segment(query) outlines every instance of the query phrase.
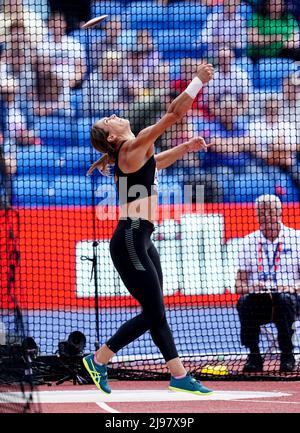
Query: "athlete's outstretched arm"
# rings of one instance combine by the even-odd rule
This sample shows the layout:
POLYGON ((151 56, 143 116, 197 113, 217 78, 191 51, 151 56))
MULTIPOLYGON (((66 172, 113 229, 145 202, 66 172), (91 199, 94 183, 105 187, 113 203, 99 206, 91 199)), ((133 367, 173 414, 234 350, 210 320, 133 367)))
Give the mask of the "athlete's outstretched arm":
POLYGON ((185 91, 180 94, 170 105, 166 113, 157 123, 142 130, 132 142, 128 145, 128 152, 133 152, 136 159, 143 159, 149 148, 154 144, 155 140, 159 137, 171 126, 182 118, 192 106, 194 100, 204 84, 212 79, 214 70, 212 65, 203 63, 198 68, 196 75, 185 91))
POLYGON ((210 145, 206 144, 204 139, 201 137, 195 137, 190 140, 175 147, 171 149, 167 150, 155 155, 156 165, 158 170, 166 168, 170 166, 175 162, 183 157, 186 153, 199 151, 200 150, 206 150, 210 145))

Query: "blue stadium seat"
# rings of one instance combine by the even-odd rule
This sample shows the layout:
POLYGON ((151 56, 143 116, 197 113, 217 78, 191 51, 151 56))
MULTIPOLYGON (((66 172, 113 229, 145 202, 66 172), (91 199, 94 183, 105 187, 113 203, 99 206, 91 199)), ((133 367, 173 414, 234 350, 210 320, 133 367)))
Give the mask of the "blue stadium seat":
POLYGON ((60 155, 60 162, 61 174, 68 175, 85 175, 90 165, 97 160, 101 155, 94 150, 93 150, 92 146, 72 146, 66 148, 60 155))
POLYGON ((35 175, 30 175, 20 176, 16 176, 13 180, 13 187, 14 201, 16 205, 21 206, 46 206, 53 205, 54 201, 51 195, 49 178, 47 176, 35 175))
POLYGON ((49 18, 50 8, 49 1, 44 1, 46 0, 41 1, 31 0, 23 0, 22 2, 23 6, 30 10, 31 11, 33 11, 39 15, 43 20, 47 20, 48 16, 49 18))
POLYGON ((278 194, 282 202, 291 202, 298 201, 298 192, 290 177, 275 167, 266 167, 262 170, 257 170, 256 177, 251 174, 247 174, 235 175, 233 179, 228 178, 223 182, 224 192, 224 202, 253 202, 259 195, 266 194, 278 194))
POLYGON ((159 198, 159 204, 181 204, 183 201, 183 196, 184 188, 183 183, 180 182, 171 175, 161 172, 158 177, 159 185, 158 191, 159 193, 158 200, 159 198))
MULTIPOLYGON (((249 4, 243 2, 237 6, 237 13, 239 13, 243 18, 247 20, 251 19, 251 17, 253 13, 253 7, 249 4)), ((221 4, 213 7, 213 12, 216 13, 223 11, 223 7, 221 4)), ((250 1, 248 0, 248 3, 250 3, 250 1)))
POLYGON ((253 9, 251 5, 244 2, 243 3, 239 5, 239 12, 244 18, 248 20, 251 19, 253 13, 253 9))
POLYGON ((163 22, 167 20, 167 11, 168 7, 158 5, 149 0, 141 1, 130 4, 126 9, 126 15, 128 22, 129 28, 134 29, 141 29, 145 28, 150 29, 158 29, 163 28, 163 22))
POLYGON ((93 188, 96 189, 93 185, 91 178, 86 176, 54 176, 56 177, 44 176, 27 175, 25 176, 16 176, 13 183, 13 189, 15 197, 15 204, 21 206, 25 206, 76 205, 82 205, 84 206, 93 204, 93 188))
POLYGON ((56 177, 50 185, 50 193, 52 198, 56 205, 91 205, 93 201, 93 195, 91 178, 86 176, 59 176, 61 177, 56 177))
POLYGON ((73 145, 81 146, 85 145, 86 146, 90 146, 90 134, 91 128, 96 119, 87 116, 85 117, 77 118, 73 125, 72 135, 73 139, 73 145))
POLYGON ((169 15, 167 24, 169 28, 180 29, 184 28, 188 29, 192 29, 200 31, 203 24, 206 20, 208 15, 212 9, 202 4, 197 4, 196 2, 188 1, 174 3, 169 5, 168 9, 169 9, 168 15, 169 15))
POLYGON ((47 147, 36 148, 37 147, 33 146, 28 147, 17 147, 17 171, 18 175, 38 175, 45 174, 52 175, 61 173, 62 163, 61 157, 59 153, 55 147, 47 147))
POLYGON ((262 88, 276 91, 281 89, 284 77, 285 78, 292 73, 296 72, 298 68, 297 62, 294 62, 293 60, 281 58, 265 58, 258 61, 254 68, 254 86, 258 88, 262 88))
POLYGON ((180 59, 176 58, 174 58, 169 60, 170 70, 170 80, 175 80, 180 79, 181 73, 180 74, 181 68, 181 63, 180 59))
POLYGON ((34 125, 38 135, 42 140, 45 145, 63 148, 68 146, 79 145, 90 145, 90 130, 92 125, 96 119, 88 117, 75 118, 51 116, 47 116, 45 117, 40 117, 35 119, 34 125))
POLYGON ((125 7, 126 7, 122 2, 116 1, 110 0, 112 1, 100 1, 94 0, 91 4, 91 17, 97 17, 103 15, 108 15, 107 21, 108 19, 109 21, 109 17, 116 15, 120 15, 125 13, 125 7))
POLYGON ((252 80, 254 79, 254 65, 250 58, 246 57, 247 56, 243 56, 235 59, 235 64, 239 67, 247 72, 252 80))
POLYGON ((69 35, 79 40, 79 42, 83 45, 83 49, 88 49, 89 45, 90 47, 92 43, 102 42, 101 41, 105 36, 105 32, 103 29, 99 28, 92 28, 88 30, 88 31, 84 29, 76 29, 69 33, 69 35))
POLYGON ((74 117, 79 118, 77 117, 82 117, 84 113, 83 112, 82 108, 83 98, 83 93, 82 88, 77 88, 79 89, 73 89, 71 92, 71 100, 70 100, 72 108, 74 112, 74 117))
POLYGON ((188 51, 197 48, 201 48, 199 43, 196 44, 197 39, 199 36, 199 29, 176 29, 178 30, 170 29, 165 29, 163 30, 156 30, 152 32, 153 37, 156 44, 160 51, 186 50, 188 51))
POLYGON ((113 176, 108 176, 110 177, 104 176, 99 174, 99 175, 94 176, 95 188, 95 202, 99 205, 105 205, 114 206, 118 204, 117 193, 116 187, 113 176))
POLYGON ((73 131, 76 123, 73 119, 69 117, 47 116, 37 116, 34 120, 34 128, 38 135, 42 140, 44 145, 58 147, 62 147, 73 144, 73 131))
POLYGON ((134 29, 125 29, 121 34, 117 40, 117 45, 122 46, 122 50, 127 51, 136 51, 138 47, 137 48, 138 39, 137 41, 138 34, 138 30, 134 29))
POLYGON ((206 20, 208 8, 202 5, 198 5, 192 2, 180 2, 166 6, 157 5, 150 1, 139 2, 133 3, 127 7, 126 12, 128 19, 130 28, 135 29, 147 28, 152 30, 167 29, 190 29, 192 28, 200 30, 203 23, 206 20))

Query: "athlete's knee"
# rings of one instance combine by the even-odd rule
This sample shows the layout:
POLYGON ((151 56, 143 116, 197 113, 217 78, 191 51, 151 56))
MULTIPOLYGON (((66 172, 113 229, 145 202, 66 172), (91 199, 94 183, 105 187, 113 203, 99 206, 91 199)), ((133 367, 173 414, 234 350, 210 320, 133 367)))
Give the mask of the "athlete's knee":
POLYGON ((158 326, 160 326, 166 321, 166 317, 165 310, 161 308, 159 308, 153 311, 144 311, 145 316, 149 324, 149 329, 154 328, 158 326))

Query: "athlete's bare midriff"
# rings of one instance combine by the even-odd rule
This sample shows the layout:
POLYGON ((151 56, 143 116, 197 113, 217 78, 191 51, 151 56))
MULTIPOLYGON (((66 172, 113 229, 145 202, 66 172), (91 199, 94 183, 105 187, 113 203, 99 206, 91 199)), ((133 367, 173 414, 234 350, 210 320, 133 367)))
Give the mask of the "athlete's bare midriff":
POLYGON ((120 219, 132 218, 133 219, 139 218, 147 220, 153 223, 157 219, 158 213, 158 198, 156 194, 140 199, 134 200, 133 202, 120 205, 120 219))

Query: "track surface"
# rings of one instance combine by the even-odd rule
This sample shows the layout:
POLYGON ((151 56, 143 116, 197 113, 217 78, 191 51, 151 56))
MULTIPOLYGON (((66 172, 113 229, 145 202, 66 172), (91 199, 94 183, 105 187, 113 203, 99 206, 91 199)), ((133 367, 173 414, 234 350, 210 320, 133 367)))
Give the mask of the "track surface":
POLYGON ((42 412, 47 413, 300 413, 300 382, 219 382, 204 382, 207 386, 213 388, 215 392, 208 396, 195 396, 184 393, 174 393, 168 391, 168 382, 152 382, 136 381, 132 382, 122 381, 111 381, 112 394, 108 396, 100 392, 92 385, 82 386, 69 384, 55 385, 48 387, 43 386, 39 388, 39 396, 42 412))

